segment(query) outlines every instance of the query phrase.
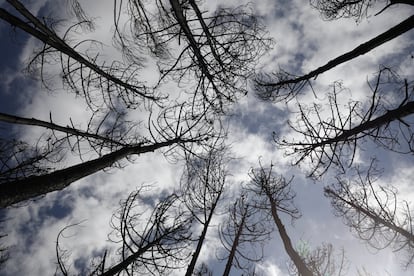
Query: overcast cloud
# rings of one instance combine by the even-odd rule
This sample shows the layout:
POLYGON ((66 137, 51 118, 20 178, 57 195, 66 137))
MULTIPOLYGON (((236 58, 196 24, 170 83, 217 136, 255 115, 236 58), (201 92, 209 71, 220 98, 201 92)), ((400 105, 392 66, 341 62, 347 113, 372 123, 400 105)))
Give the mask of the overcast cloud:
MULTIPOLYGON (((63 191, 51 193, 39 200, 18 208, 10 208, 0 214, 8 220, 4 223, 4 232, 8 234, 7 243, 10 247, 10 259, 2 271, 3 275, 53 275, 56 268, 55 248, 57 235, 66 225, 81 223, 69 229, 62 240, 61 246, 71 252, 67 259, 73 273, 81 266, 83 257, 86 261, 105 248, 111 248, 113 254, 118 246, 109 242, 107 236, 111 230, 109 222, 121 199, 144 184, 152 186, 144 194, 150 198, 166 190, 171 191, 179 186, 182 167, 182 162, 175 163, 167 160, 160 151, 136 157, 132 163, 124 161, 122 169, 113 168, 107 171, 98 173, 78 181, 63 191)), ((318 182, 305 177, 308 167, 290 167, 290 159, 272 143, 272 131, 288 135, 287 120, 296 121, 296 102, 274 104, 261 102, 251 92, 232 108, 232 115, 226 120, 229 125, 229 143, 236 158, 230 165, 229 191, 236 191, 240 183, 247 182, 249 169, 258 165, 259 158, 266 165, 273 161, 277 166, 277 171, 288 176, 295 175, 293 187, 297 194, 295 202, 303 216, 292 225, 286 217, 282 217, 294 243, 307 242, 312 249, 324 242, 333 244, 338 252, 343 248, 349 263, 349 275, 357 275, 356 269, 363 267, 373 275, 412 276, 412 270, 404 271, 401 266, 401 256, 387 249, 376 253, 357 239, 343 223, 340 218, 334 217, 329 201, 323 195, 323 186, 333 183, 332 175, 327 175, 318 182)), ((250 4, 262 17, 270 35, 276 42, 273 49, 263 57, 259 66, 262 70, 271 71, 280 67, 298 74, 304 73, 353 48, 395 25, 412 14, 413 9, 406 6, 392 8, 377 16, 371 16, 357 24, 353 19, 342 19, 330 22, 322 20, 317 11, 311 8, 307 1, 261 0, 250 4)), ((0 22, 1 59, 0 76, 0 111, 22 116, 48 120, 51 113, 55 122, 67 126, 70 117, 78 128, 85 128, 90 112, 82 99, 64 91, 59 82, 51 78, 52 91, 47 91, 42 84, 28 78, 23 69, 37 42, 24 36, 4 22, 0 22)), ((411 31, 381 46, 367 54, 318 76, 314 89, 321 92, 320 102, 326 102, 325 94, 333 80, 341 80, 351 93, 343 95, 344 104, 350 99, 366 101, 370 92, 366 82, 379 69, 379 65, 398 66, 402 75, 412 75, 414 62, 411 57, 414 53, 413 42, 414 33, 411 31)), ((96 30, 87 37, 103 42, 101 53, 103 58, 110 60, 121 58, 112 46, 113 16, 113 1, 80 1, 88 14, 96 20, 96 30)), ((381 182, 399 183, 398 187, 405 199, 412 205, 414 201, 414 190, 411 182, 414 177, 413 161, 411 157, 383 152, 387 159, 385 175, 381 182)), ((265 275, 286 275, 286 264, 288 259, 278 235, 274 233, 273 238, 265 247, 265 261, 257 267, 265 275)), ((211 265, 217 275, 223 272, 224 263, 216 261, 216 248, 220 246, 216 231, 212 227, 201 260, 211 265)), ((34 14, 40 12, 58 17, 67 17, 62 6, 62 1, 44 1, 30 1, 28 6, 34 14)), ((1 130, 19 134, 22 139, 29 140, 33 137, 38 137, 42 130, 34 128, 27 130, 14 128, 1 130)), ((153 65, 148 58, 149 68, 142 71, 142 78, 151 83, 157 75, 152 72, 153 65)), ((76 156, 69 155, 64 161, 63 167, 78 161, 76 156)), ((300 97, 306 102, 315 101, 311 92, 300 97)), ((207 1, 206 6, 213 10, 221 1, 207 1)), ((136 112, 129 114, 129 118, 140 118, 146 115, 136 112)), ((238 5, 248 1, 226 1, 225 5, 238 5)), ((362 153, 357 162, 366 162, 362 153)), ((213 224, 218 224, 222 218, 218 215, 213 224)), ((234 270, 232 275, 239 275, 238 271, 234 270)), ((8 4, 0 1, 2 7, 8 4)))

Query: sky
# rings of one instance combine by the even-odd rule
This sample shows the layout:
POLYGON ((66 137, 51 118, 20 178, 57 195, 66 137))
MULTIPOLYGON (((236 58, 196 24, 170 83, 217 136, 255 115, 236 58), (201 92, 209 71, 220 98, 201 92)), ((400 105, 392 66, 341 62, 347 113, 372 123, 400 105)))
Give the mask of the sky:
MULTIPOLYGON (((61 246, 72 253, 67 258, 73 272, 82 267, 85 261, 105 247, 115 251, 116 245, 108 241, 111 215, 118 209, 119 201, 142 185, 150 185, 151 189, 144 191, 149 199, 179 186, 183 162, 173 162, 159 151, 136 157, 133 162, 123 162, 124 167, 97 173, 76 182, 63 191, 51 193, 40 199, 20 206, 1 211, 4 232, 8 234, 6 243, 10 248, 10 258, 0 275, 52 275, 56 268, 55 246, 58 233, 67 225, 80 224, 67 230, 61 242, 61 246)), ((337 250, 344 249, 349 265, 348 275, 357 275, 357 269, 363 267, 373 275, 388 275, 405 276, 412 275, 412 269, 404 270, 401 265, 403 256, 388 249, 377 252, 356 238, 340 218, 334 216, 328 199, 323 196, 323 186, 334 183, 333 174, 329 173, 320 180, 306 178, 307 166, 295 167, 290 166, 292 160, 276 147, 272 139, 272 131, 291 136, 287 127, 287 120, 295 121, 297 107, 295 102, 283 103, 262 102, 250 92, 231 108, 231 116, 227 118, 229 133, 228 142, 236 158, 229 165, 228 194, 224 199, 230 203, 231 193, 247 182, 249 169, 257 166, 260 159, 263 164, 276 163, 278 172, 288 176, 294 175, 293 188, 296 193, 295 203, 303 216, 291 224, 288 218, 282 217, 294 244, 307 243, 312 249, 323 243, 332 243, 337 250)), ((264 22, 270 37, 274 38, 275 44, 272 50, 261 58, 257 68, 269 72, 278 68, 306 72, 349 50, 390 28, 412 14, 414 9, 406 6, 394 7, 377 16, 373 15, 382 5, 375 6, 369 17, 357 22, 353 19, 323 20, 317 11, 311 8, 307 1, 257 0, 250 4, 264 22)), ((59 74, 51 74, 50 84, 54 88, 49 90, 24 70, 38 42, 0 21, 0 111, 21 116, 49 120, 51 114, 54 122, 66 125, 70 123, 69 118, 80 128, 85 127, 90 114, 83 100, 72 93, 67 93, 59 82, 59 74)), ((413 30, 387 43, 360 57, 319 76, 314 83, 314 90, 325 96, 333 80, 341 80, 350 92, 340 96, 344 103, 351 99, 366 102, 370 95, 367 82, 378 69, 380 64, 398 68, 401 75, 410 77, 413 71, 414 61, 413 30)), ((397 183, 402 198, 412 205, 414 201, 414 191, 411 181, 414 177, 413 160, 408 156, 387 152, 368 144, 358 153, 356 161, 364 165, 368 156, 375 153, 385 169, 381 184, 397 183)), ((95 31, 77 36, 104 42, 98 50, 104 59, 113 60, 122 58, 113 46, 112 40, 113 22, 113 1, 80 1, 83 8, 95 21, 95 31)), ((265 258, 258 268, 263 275, 285 276, 288 257, 278 236, 275 232, 264 249, 265 258)), ((216 255, 220 247, 216 229, 211 228, 200 260, 208 264, 215 274, 220 275, 224 268, 224 263, 216 261, 216 255)), ((71 17, 62 7, 64 1, 33 0, 24 2, 32 13, 60 18, 71 17)), ((14 136, 31 142, 42 133, 40 129, 11 127, 1 123, 0 134, 14 136)), ((151 83, 154 79, 154 65, 149 58, 147 68, 139 76, 151 83)), ((307 91, 299 100, 306 103, 317 101, 322 104, 328 99, 323 96, 316 100, 311 92, 307 91)), ((64 167, 79 161, 76 156, 69 154, 59 166, 64 167)), ((223 3, 211 0, 204 3, 206 9, 212 10, 223 3)), ((131 119, 146 115, 134 110, 127 115, 131 119)), ((248 1, 225 1, 227 6, 241 4, 248 1)), ((213 225, 219 224, 224 215, 217 215, 213 225)), ((53 73, 58 67, 51 64, 48 72, 53 73)), ((0 7, 7 7, 7 3, 0 1, 0 7)), ((232 275, 239 275, 240 271, 234 270, 232 275)), ((224 213, 224 203, 220 213, 224 213)))

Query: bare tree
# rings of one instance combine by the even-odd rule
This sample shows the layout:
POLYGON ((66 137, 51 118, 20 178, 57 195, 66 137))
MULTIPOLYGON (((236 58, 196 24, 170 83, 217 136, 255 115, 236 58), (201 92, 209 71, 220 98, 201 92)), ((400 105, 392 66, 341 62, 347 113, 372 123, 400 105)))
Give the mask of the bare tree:
POLYGON ((401 78, 390 68, 382 67, 378 73, 375 79, 367 84, 372 92, 370 101, 367 105, 357 101, 350 102, 346 105, 341 104, 338 99, 338 95, 345 89, 338 81, 332 87, 332 93, 328 96, 329 102, 326 107, 315 104, 309 107, 299 104, 299 114, 296 123, 288 123, 293 132, 300 135, 299 141, 295 141, 285 138, 274 136, 274 140, 279 147, 285 149, 287 154, 296 158, 293 164, 297 165, 306 160, 310 162, 311 170, 309 175, 318 177, 322 175, 333 165, 343 171, 352 165, 357 150, 363 142, 368 140, 388 150, 408 154, 413 152, 413 142, 414 134, 408 116, 414 113, 414 103, 412 99, 413 82, 401 78), (390 94, 395 95, 395 99, 390 102, 390 94), (327 116, 325 111, 329 112, 327 116))
POLYGON ((313 274, 302 258, 295 249, 280 217, 279 213, 285 213, 293 219, 299 218, 299 212, 293 204, 293 200, 295 195, 291 189, 291 179, 289 182, 281 176, 274 174, 273 169, 273 165, 272 163, 268 169, 261 166, 257 169, 252 169, 250 173, 251 182, 248 189, 257 195, 254 205, 255 208, 262 210, 267 213, 268 218, 270 216, 275 224, 284 245, 285 250, 298 270, 299 275, 308 276, 312 276, 313 274))
POLYGON ((193 216, 194 220, 198 222, 195 226, 197 230, 201 226, 202 229, 199 237, 195 239, 197 244, 188 267, 185 275, 189 276, 193 275, 196 264, 207 235, 207 231, 211 226, 211 222, 223 193, 227 172, 225 167, 227 162, 226 149, 221 145, 219 141, 215 141, 212 146, 210 151, 201 156, 188 156, 186 162, 184 173, 181 180, 181 187, 182 199, 184 203, 193 216))
MULTIPOLYGON (((137 107, 142 104, 143 100, 153 101, 158 102, 161 98, 155 95, 141 82, 137 76, 138 70, 142 64, 136 64, 124 65, 119 62, 114 62, 109 66, 102 62, 101 64, 97 63, 99 54, 89 55, 87 51, 81 54, 78 50, 88 43, 95 44, 99 42, 87 40, 79 42, 72 46, 68 42, 71 32, 76 31, 79 27, 87 25, 90 29, 94 24, 86 18, 87 21, 82 21, 69 28, 61 38, 53 28, 55 22, 49 22, 38 18, 34 15, 18 0, 8 0, 10 11, 3 8, 0 9, 0 18, 36 38, 45 44, 44 45, 29 64, 29 68, 33 67, 37 69, 37 63, 40 68, 34 71, 40 70, 41 79, 45 80, 46 65, 53 62, 57 59, 61 67, 62 71, 63 82, 77 94, 83 96, 90 107, 95 110, 99 109, 104 104, 111 107, 116 107, 117 103, 121 103, 128 107, 137 107)), ((80 5, 75 5, 77 15, 82 13, 80 5)))
POLYGON ((11 180, 5 182, 0 185, 0 206, 4 207, 54 191, 60 190, 65 188, 75 181, 109 167, 124 159, 134 156, 164 148, 170 148, 169 150, 179 147, 187 151, 191 152, 193 146, 202 147, 205 142, 210 138, 215 136, 214 126, 209 122, 203 114, 196 118, 194 114, 188 115, 182 105, 165 109, 157 118, 157 121, 152 123, 149 137, 136 144, 129 144, 113 151, 102 155, 92 160, 83 162, 70 167, 38 175, 29 175, 23 179, 11 180))
POLYGON ((254 207, 250 201, 248 194, 242 191, 241 196, 233 204, 229 206, 229 216, 225 222, 220 225, 219 231, 220 239, 225 251, 228 252, 223 256, 219 256, 219 260, 227 260, 223 275, 229 275, 230 271, 233 266, 244 271, 249 272, 254 263, 259 262, 263 257, 263 242, 269 239, 269 235, 273 230, 271 226, 264 218, 261 214, 260 210, 254 207))
POLYGON ((376 169, 375 162, 372 162, 366 172, 356 169, 356 176, 350 179, 342 178, 338 177, 338 185, 325 188, 325 195, 329 197, 337 215, 344 218, 345 223, 356 233, 359 238, 365 241, 374 248, 379 250, 387 247, 391 247, 396 251, 405 251, 408 257, 405 263, 406 267, 412 264, 414 259, 414 237, 412 215, 409 202, 398 200, 398 193, 395 187, 391 185, 380 185, 375 183, 381 177, 381 172, 376 169))
MULTIPOLYGON (((111 225, 114 229, 110 236, 111 241, 122 244, 119 250, 120 262, 107 266, 107 251, 104 251, 103 257, 91 270, 88 274, 105 276, 114 275, 133 275, 134 273, 145 274, 155 274, 162 275, 174 269, 181 268, 189 255, 187 250, 191 235, 190 230, 192 222, 192 217, 185 213, 180 206, 177 195, 173 194, 162 200, 156 205, 150 214, 145 214, 143 203, 140 197, 141 189, 131 193, 125 201, 121 202, 121 206, 117 213, 112 218, 111 225)), ((64 275, 69 275, 68 271, 65 265, 65 251, 60 248, 58 239, 57 246, 58 265, 60 272, 64 275)))
MULTIPOLYGON (((352 50, 341 55, 331 60, 325 64, 307 73, 302 75, 295 73, 291 73, 281 69, 270 74, 266 73, 259 73, 255 79, 256 94, 260 98, 267 101, 289 101, 293 99, 299 94, 303 92, 305 87, 310 87, 315 94, 318 93, 312 89, 312 80, 317 78, 321 74, 326 72, 337 66, 367 53, 379 46, 411 30, 414 26, 414 16, 410 16, 410 17, 386 31, 370 40, 360 45, 352 50)), ((329 5, 329 3, 341 3, 347 6, 351 2, 351 6, 357 3, 371 3, 371 1, 364 1, 323 1, 323 5, 329 5)), ((407 1, 407 4, 414 5, 414 1, 407 1)))
MULTIPOLYGON (((138 45, 148 47, 153 56, 157 57, 161 74, 160 83, 165 79, 172 78, 176 80, 181 84, 188 84, 189 79, 196 79, 196 85, 189 91, 193 96, 193 102, 198 103, 201 99, 203 103, 212 105, 216 111, 221 112, 225 110, 228 103, 233 102, 241 95, 247 94, 246 81, 251 76, 254 66, 258 59, 269 47, 271 41, 265 37, 264 29, 249 7, 239 7, 235 9, 221 8, 213 12, 201 8, 203 1, 187 0, 155 0, 155 9, 150 9, 143 0, 137 1, 126 1, 131 20, 128 26, 132 33, 129 37, 123 32, 118 12, 115 20, 117 28, 115 36, 120 47, 128 57, 134 56, 134 52, 138 45), (173 51, 174 47, 178 51, 173 51)), ((123 2, 119 1, 117 11, 122 9, 123 2)))
POLYGON ((414 1, 410 0, 388 0, 384 1, 370 0, 310 0, 311 6, 318 10, 323 18, 327 20, 334 20, 340 18, 354 18, 357 22, 368 16, 369 10, 379 3, 385 5, 374 15, 377 15, 385 10, 391 6, 401 4, 414 5, 414 1))
MULTIPOLYGON (((179 148, 189 153, 196 147, 202 147, 209 138, 216 138, 222 134, 214 131, 217 126, 217 107, 213 102, 220 98, 220 106, 233 101, 230 87, 239 91, 245 84, 239 84, 239 80, 246 80, 252 69, 254 63, 268 45, 270 40, 265 39, 262 27, 251 13, 240 9, 233 10, 222 9, 215 16, 204 18, 198 6, 194 1, 186 2, 172 1, 168 4, 174 13, 165 13, 166 3, 158 1, 156 6, 165 17, 166 28, 152 34, 137 28, 136 40, 130 41, 139 45, 141 38, 161 35, 166 51, 173 48, 169 42, 170 30, 181 29, 185 35, 188 45, 167 71, 193 72, 200 79, 193 95, 182 100, 170 100, 167 106, 162 105, 160 99, 139 83, 138 70, 142 65, 138 63, 139 52, 124 65, 115 63, 108 67, 98 62, 98 56, 88 56, 89 51, 81 52, 83 41, 72 47, 69 42, 70 33, 83 24, 91 25, 76 0, 71 2, 76 15, 86 21, 69 28, 64 36, 59 36, 52 23, 43 18, 39 18, 32 14, 23 4, 16 0, 10 0, 6 9, 0 9, 0 18, 43 42, 44 46, 29 65, 40 62, 40 73, 42 78, 49 59, 53 60, 56 55, 62 68, 63 80, 70 90, 82 95, 93 112, 85 130, 78 129, 71 120, 69 126, 59 125, 53 122, 52 117, 47 121, 1 113, 0 120, 9 124, 45 128, 49 133, 40 137, 39 145, 34 146, 34 151, 41 152, 33 157, 29 156, 12 164, 11 169, 33 163, 32 172, 28 168, 25 175, 14 179, 6 179, 0 187, 1 195, 0 206, 4 207, 54 191, 61 190, 77 180, 109 167, 119 165, 121 160, 128 159, 140 154, 164 148, 168 154, 179 148), (77 151, 82 162, 68 168, 56 169, 52 162, 47 163, 46 155, 65 150, 77 151), (148 122, 132 122, 122 119, 128 111, 141 106, 148 114, 148 122), (62 146, 42 150, 42 143, 47 145, 51 142, 62 146), (187 19, 185 13, 188 5, 192 6, 192 19, 187 19), (217 95, 212 99, 204 95, 212 89, 217 95), (48 166, 38 166, 36 161, 45 161, 48 166), (83 162, 84 152, 90 161, 83 162), (89 155, 91 148, 97 155, 89 155), (229 91, 229 96, 218 95, 229 91)), ((129 3, 132 19, 137 16, 136 12, 145 18, 145 8, 134 4, 143 4, 139 2, 129 3)), ((127 35, 123 36, 120 27, 116 24, 117 38, 125 42, 127 35)), ((155 17, 147 23, 155 27, 159 25, 157 20, 164 19, 155 17)), ((181 31, 173 32, 173 38, 180 41, 181 31)), ((184 79, 173 74, 173 80, 180 84, 184 79)), ((16 158, 16 154, 6 155, 5 159, 16 158)), ((168 75, 162 75, 160 81, 168 75)), ((115 22, 119 22, 116 15, 115 22)))
MULTIPOLYGON (((334 254, 334 250, 332 244, 327 244, 323 243, 322 245, 317 247, 312 251, 308 244, 301 247, 303 248, 297 248, 298 253, 304 260, 307 266, 312 272, 314 276, 335 275, 339 276, 346 275, 346 265, 345 254, 343 250, 336 257, 334 254)), ((288 268, 290 275, 300 275, 296 266, 291 262, 288 268)))

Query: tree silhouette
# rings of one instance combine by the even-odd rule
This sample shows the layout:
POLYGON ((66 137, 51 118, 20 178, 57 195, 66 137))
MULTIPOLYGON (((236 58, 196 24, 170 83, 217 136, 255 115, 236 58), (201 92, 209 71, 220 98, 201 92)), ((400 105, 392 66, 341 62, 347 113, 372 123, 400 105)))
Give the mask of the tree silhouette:
POLYGON ((412 219, 412 215, 409 202, 398 200, 398 193, 395 187, 391 185, 379 185, 374 183, 380 179, 381 172, 377 170, 374 160, 365 173, 357 168, 355 177, 349 180, 338 177, 338 184, 331 187, 325 187, 325 195, 330 199, 335 210, 335 214, 344 218, 344 222, 356 233, 358 237, 374 248, 379 250, 387 247, 391 247, 396 251, 405 251, 408 258, 405 262, 406 267, 412 264, 414 259, 414 236, 412 219))
POLYGON ((357 22, 361 20, 368 15, 368 11, 377 4, 377 2, 383 3, 386 5, 379 11, 374 15, 377 15, 393 5, 404 4, 410 5, 414 5, 414 2, 411 0, 389 0, 385 1, 369 0, 332 0, 334 1, 326 0, 310 0, 311 6, 318 10, 323 18, 327 20, 334 20, 340 18, 354 18, 357 22))
MULTIPOLYGON (((325 64, 303 75, 298 75, 286 71, 282 69, 271 74, 265 73, 261 73, 257 74, 255 82, 256 93, 259 98, 266 101, 290 101, 303 92, 305 87, 309 87, 316 95, 318 92, 313 90, 312 83, 312 79, 316 79, 320 75, 328 71, 337 66, 367 53, 379 46, 402 35, 410 30, 414 27, 414 15, 410 17, 381 34, 351 50, 329 61, 325 64)), ((372 1, 359 0, 361 1, 317 1, 322 6, 331 9, 330 5, 335 5, 354 8, 360 4, 363 6, 370 6, 372 1)), ((414 5, 414 1, 400 1, 406 4, 414 5)), ((359 6, 356 13, 361 13, 359 6)), ((339 6, 339 10, 343 9, 339 6)))
POLYGON ((223 274, 228 276, 233 266, 239 269, 242 269, 248 272, 252 266, 263 258, 263 243, 269 239, 269 235, 272 231, 272 227, 264 218, 261 214, 260 210, 252 206, 248 194, 242 191, 240 196, 233 204, 229 205, 229 210, 228 217, 223 224, 220 225, 219 229, 220 239, 226 253, 219 257, 220 260, 227 260, 223 274), (260 249, 256 248, 258 244, 260 249))
POLYGON ((224 187, 227 173, 225 168, 227 161, 225 148, 213 145, 211 150, 202 156, 196 157, 189 156, 186 161, 186 165, 182 178, 181 183, 182 199, 194 219, 201 226, 202 230, 200 235, 196 240, 196 248, 194 251, 185 275, 192 276, 203 245, 205 241, 208 229, 211 227, 211 222, 224 191, 224 187))
POLYGON ((412 153, 413 132, 408 116, 414 113, 414 104, 412 100, 412 92, 413 82, 400 77, 390 68, 382 67, 372 82, 368 84, 372 94, 370 102, 367 106, 358 101, 350 102, 344 107, 348 110, 343 110, 344 105, 339 102, 338 95, 345 89, 339 81, 332 86, 332 93, 328 96, 329 102, 326 107, 318 105, 308 106, 299 104, 299 112, 297 122, 289 123, 292 131, 300 135, 298 141, 293 141, 289 139, 279 137, 275 134, 274 139, 277 145, 286 150, 287 154, 296 157, 294 164, 299 164, 306 160, 310 161, 311 170, 309 175, 318 177, 323 175, 332 164, 343 171, 352 165, 358 147, 365 141, 369 140, 380 146, 392 151, 403 153, 412 153), (392 92, 396 100, 390 104, 386 96, 392 92), (327 117, 326 110, 330 113, 327 117))
MULTIPOLYGON (((221 8, 213 12, 200 8, 202 1, 190 0, 186 1, 172 0, 167 1, 157 0, 155 11, 148 8, 144 0, 127 1, 126 5, 131 19, 128 26, 132 33, 129 37, 123 30, 124 25, 120 24, 120 14, 116 13, 115 21, 117 26, 115 36, 119 46, 127 57, 133 59, 137 48, 147 47, 152 55, 157 58, 161 74, 159 85, 166 79, 171 78, 184 85, 195 78, 195 83, 190 90, 194 102, 212 105, 216 111, 220 113, 226 110, 228 104, 236 101, 240 95, 247 94, 246 85, 247 80, 251 75, 259 57, 271 46, 271 40, 265 37, 264 28, 248 6, 243 6, 235 8, 221 8)), ((124 3, 120 1, 116 10, 121 10, 124 3)))
POLYGON ((285 213, 293 219, 299 218, 299 212, 293 204, 293 200, 295 195, 291 189, 290 182, 292 181, 286 181, 283 177, 275 175, 272 171, 273 167, 272 163, 270 167, 267 169, 260 165, 259 169, 252 169, 250 173, 251 182, 250 183, 249 189, 257 195, 257 199, 254 204, 255 208, 265 211, 272 219, 276 226, 283 243, 286 252, 289 256, 296 267, 300 275, 309 276, 313 275, 310 269, 295 249, 288 234, 279 214, 281 212, 285 213))
MULTIPOLYGON (((100 275, 105 276, 122 274, 131 275, 135 273, 144 274, 148 273, 152 274, 157 273, 160 275, 164 274, 173 269, 181 268, 184 260, 188 259, 188 245, 191 235, 190 230, 192 222, 192 217, 182 212, 177 195, 173 194, 159 201, 149 214, 145 214, 143 203, 140 197, 141 189, 131 193, 125 201, 121 202, 121 207, 114 215, 111 221, 113 231, 109 236, 111 241, 117 244, 121 244, 119 249, 120 261, 105 268, 108 258, 106 250, 99 263, 90 269, 89 275, 100 275)), ((64 259, 66 251, 59 247, 59 239, 65 228, 59 235, 57 245, 58 266, 60 271, 63 275, 69 275, 64 259)))

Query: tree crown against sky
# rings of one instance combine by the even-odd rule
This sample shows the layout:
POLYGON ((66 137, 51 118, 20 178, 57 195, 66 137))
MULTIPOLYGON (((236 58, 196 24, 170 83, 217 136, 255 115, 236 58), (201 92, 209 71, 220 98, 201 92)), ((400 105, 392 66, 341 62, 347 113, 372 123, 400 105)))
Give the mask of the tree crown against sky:
MULTIPOLYGON (((412 64, 407 57, 413 52, 409 42, 414 22, 409 13, 413 1, 310 1, 306 8, 298 1, 259 1, 253 4, 192 0, 114 1, 106 13, 93 3, 81 1, 59 1, 70 13, 53 2, 8 0, 0 4, 1 30, 8 28, 18 35, 24 34, 25 49, 20 55, 29 76, 36 79, 20 89, 29 100, 18 99, 24 108, 1 110, 0 121, 5 130, 1 132, 0 156, 2 166, 0 178, 0 203, 6 218, 4 240, 10 239, 12 246, 1 250, 11 257, 4 265, 6 273, 16 273, 15 256, 24 255, 18 247, 25 244, 29 250, 44 249, 43 239, 31 240, 26 233, 48 233, 53 227, 61 229, 85 211, 93 222, 112 212, 113 243, 102 245, 108 232, 102 224, 88 235, 84 243, 70 249, 73 253, 69 258, 65 247, 59 243, 56 250, 59 269, 62 274, 75 273, 98 275, 145 273, 229 274, 243 271, 249 274, 272 273, 266 265, 282 274, 321 275, 328 272, 342 275, 346 269, 346 251, 334 259, 331 241, 312 232, 312 217, 306 227, 296 232, 296 224, 306 223, 310 210, 304 210, 302 219, 293 203, 314 209, 323 203, 323 193, 330 200, 336 215, 342 217, 353 233, 373 249, 393 248, 400 251, 393 256, 408 269, 412 266, 412 237, 409 189, 403 185, 403 177, 410 179, 410 158, 413 149, 412 118, 412 64), (335 42, 329 39, 331 25, 344 35, 337 42, 346 45, 335 52, 335 42), (144 192, 136 187, 147 181, 149 174, 162 180, 144 192), (354 44, 349 25, 337 23, 338 17, 342 23, 349 18, 361 38, 354 44), (321 183, 311 189, 305 182, 304 173, 321 183), (299 235, 302 230, 313 245, 305 249, 299 235), (388 168, 387 157, 407 167, 388 168), (10 220, 27 226, 12 231, 10 220), (326 26, 326 38, 314 31, 326 26), (275 255, 284 256, 287 264, 275 259, 275 255), (68 102, 55 109, 50 103, 68 102), (237 156, 228 159, 227 147, 237 156), (290 63, 283 58, 295 51, 290 63), (405 198, 396 188, 409 191, 405 198), (262 159, 276 165, 264 167, 262 159), (121 209, 113 210, 121 198, 121 209), (267 243, 276 244, 272 253, 267 243), (303 189, 310 194, 300 198, 303 189), (286 175, 297 174, 293 181, 286 175), (297 201, 292 191, 299 192, 297 201), (273 51, 273 35, 277 43, 273 51), (289 217, 296 222, 288 225, 289 217)), ((2 81, 13 91, 17 83, 2 81)), ((17 74, 10 79, 27 79, 27 75, 17 74)), ((22 270, 34 265, 27 263, 22 270)))

